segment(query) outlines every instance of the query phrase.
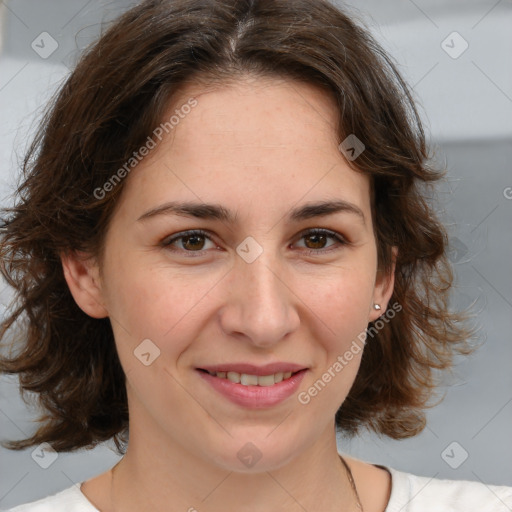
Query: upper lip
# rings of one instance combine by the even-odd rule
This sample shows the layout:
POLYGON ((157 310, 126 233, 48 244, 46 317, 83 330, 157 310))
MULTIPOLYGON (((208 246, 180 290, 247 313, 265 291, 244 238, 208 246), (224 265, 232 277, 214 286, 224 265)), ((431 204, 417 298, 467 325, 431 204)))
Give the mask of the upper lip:
POLYGON ((236 372, 242 374, 246 374, 260 376, 269 375, 277 373, 295 372, 308 368, 299 364, 283 362, 276 362, 260 366, 248 363, 229 363, 205 366, 198 368, 212 372, 236 372))

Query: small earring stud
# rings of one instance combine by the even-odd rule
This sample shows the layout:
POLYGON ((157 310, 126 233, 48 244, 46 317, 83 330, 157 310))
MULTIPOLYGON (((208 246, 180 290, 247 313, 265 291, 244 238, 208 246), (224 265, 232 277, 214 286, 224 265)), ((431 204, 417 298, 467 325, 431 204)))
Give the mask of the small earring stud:
POLYGON ((374 306, 373 306, 375 310, 381 310, 381 306, 378 304, 374 304, 374 306))

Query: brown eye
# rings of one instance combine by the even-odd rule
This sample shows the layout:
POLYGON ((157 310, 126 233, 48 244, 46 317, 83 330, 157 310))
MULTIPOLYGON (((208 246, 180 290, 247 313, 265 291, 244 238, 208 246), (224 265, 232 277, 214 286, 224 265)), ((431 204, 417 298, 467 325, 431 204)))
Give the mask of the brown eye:
POLYGON ((206 232, 199 230, 192 230, 194 231, 182 232, 163 242, 163 246, 175 252, 187 252, 192 253, 196 252, 200 253, 207 250, 205 247, 206 242, 209 241, 215 246, 206 232))
POLYGON ((204 237, 201 235, 190 235, 192 236, 188 236, 182 237, 183 242, 182 243, 183 247, 188 250, 201 250, 204 246, 204 237))
POLYGON ((303 238, 306 240, 306 246, 309 248, 316 249, 320 249, 324 248, 327 238, 327 236, 322 234, 318 234, 314 233, 314 234, 307 235, 303 238), (309 243, 311 245, 308 245, 308 241, 309 243))
POLYGON ((300 234, 300 239, 304 239, 305 243, 305 250, 306 254, 321 255, 340 248, 340 246, 350 245, 348 241, 338 233, 329 230, 316 228, 305 231, 300 234), (326 245, 329 239, 335 240, 335 243, 330 245, 326 245))

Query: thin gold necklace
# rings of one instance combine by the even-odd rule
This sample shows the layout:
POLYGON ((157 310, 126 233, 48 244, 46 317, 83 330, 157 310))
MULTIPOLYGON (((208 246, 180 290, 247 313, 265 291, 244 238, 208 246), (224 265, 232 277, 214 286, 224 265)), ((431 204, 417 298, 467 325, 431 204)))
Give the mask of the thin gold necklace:
POLYGON ((363 509, 358 493, 352 473, 349 466, 341 455, 339 455, 340 458, 346 470, 348 478, 354 493, 357 502, 357 506, 360 511, 364 512, 363 509))
MULTIPOLYGON (((339 456, 345 468, 349 481, 354 493, 356 500, 358 509, 364 512, 359 496, 355 483, 352 473, 349 466, 341 455, 339 456)), ((113 487, 114 471, 119 463, 119 462, 111 469, 111 477, 110 500, 111 510, 114 511, 113 500, 113 487)))

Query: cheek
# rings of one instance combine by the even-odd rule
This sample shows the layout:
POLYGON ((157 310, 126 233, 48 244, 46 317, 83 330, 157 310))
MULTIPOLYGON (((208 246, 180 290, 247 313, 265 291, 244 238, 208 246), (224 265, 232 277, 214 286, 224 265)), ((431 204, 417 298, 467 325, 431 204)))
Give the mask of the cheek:
POLYGON ((371 276, 367 275, 366 279, 353 268, 339 274, 338 278, 318 287, 314 295, 316 302, 314 310, 319 312, 321 320, 315 333, 318 358, 309 382, 298 397, 299 403, 318 411, 308 416, 312 418, 322 416, 333 417, 347 396, 356 378, 364 349, 369 312, 368 311, 373 289, 371 276))
POLYGON ((152 264, 135 257, 114 258, 108 263, 109 281, 106 287, 107 307, 111 318, 116 340, 122 351, 132 350, 145 339, 150 339, 163 350, 171 350, 177 353, 184 347, 177 346, 178 340, 183 338, 183 330, 189 330, 199 324, 209 301, 208 293, 222 281, 222 275, 216 272, 200 273, 184 269, 179 271, 159 263, 152 264))
POLYGON ((346 343, 346 340, 358 335, 360 331, 365 329, 368 323, 374 287, 375 275, 370 265, 360 264, 347 265, 340 268, 335 274, 331 273, 329 279, 318 281, 314 291, 304 297, 314 301, 315 309, 334 333, 335 345, 346 343))

